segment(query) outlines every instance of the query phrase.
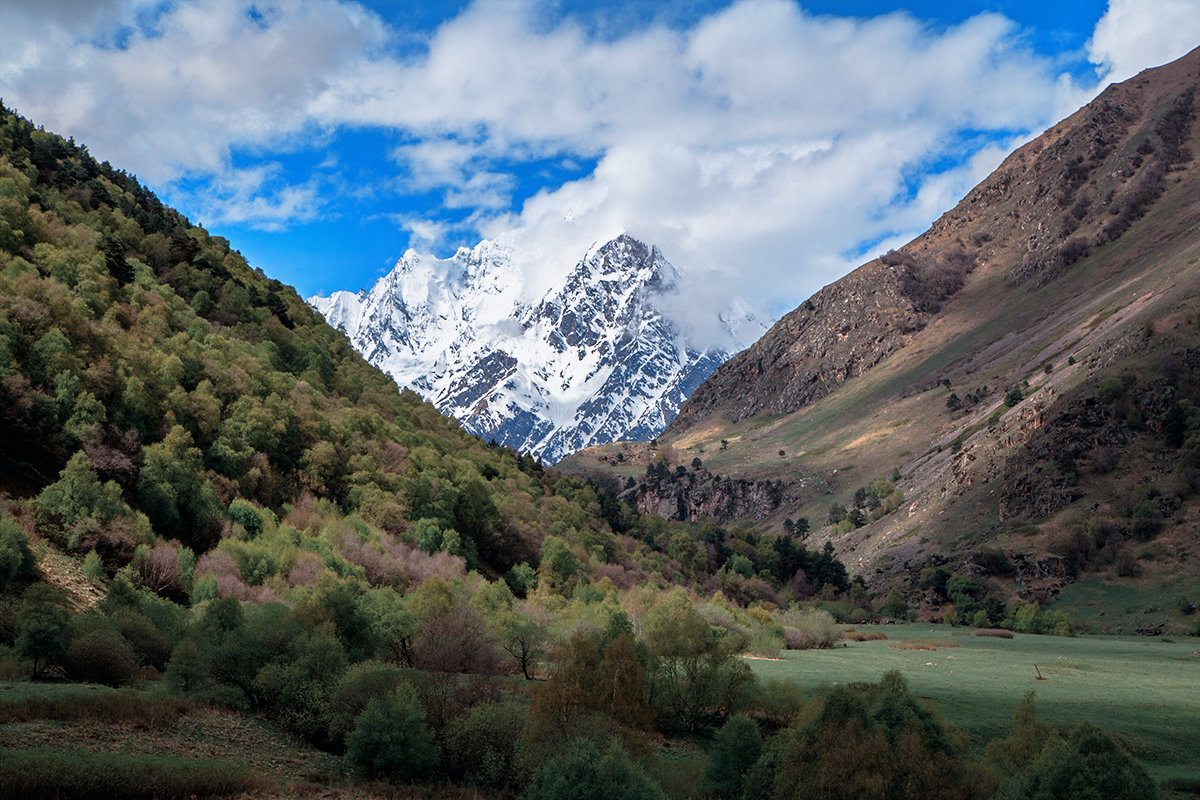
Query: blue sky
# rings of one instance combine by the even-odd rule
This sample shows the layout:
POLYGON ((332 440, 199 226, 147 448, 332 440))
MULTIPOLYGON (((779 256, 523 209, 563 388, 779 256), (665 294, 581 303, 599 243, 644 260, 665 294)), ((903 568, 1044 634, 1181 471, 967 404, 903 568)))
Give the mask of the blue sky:
POLYGON ((1098 0, 958 2, 871 0, 664 0, 493 0, 421 2, 394 0, 6 0, 0 7, 0 98, 47 128, 87 143, 94 155, 137 174, 171 204, 232 242, 255 265, 307 295, 369 286, 409 247, 442 256, 487 237, 511 240, 532 290, 561 276, 590 246, 624 230, 656 244, 693 281, 697 306, 718 306, 734 292, 774 317, 866 259, 921 232, 1018 144, 1087 102, 1107 83, 1174 59, 1200 43, 1200 4, 1192 0, 1098 0))

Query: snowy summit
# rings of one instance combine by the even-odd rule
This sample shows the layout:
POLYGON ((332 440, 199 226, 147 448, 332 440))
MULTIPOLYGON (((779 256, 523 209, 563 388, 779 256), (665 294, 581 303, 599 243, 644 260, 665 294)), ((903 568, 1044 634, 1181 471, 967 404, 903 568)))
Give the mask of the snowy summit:
POLYGON ((680 320, 664 309, 681 307, 676 291, 682 276, 657 250, 625 234, 588 252, 566 277, 533 302, 524 297, 524 287, 506 246, 488 240, 442 261, 410 251, 368 291, 310 298, 308 302, 345 333, 368 360, 457 419, 471 432, 552 462, 585 447, 620 440, 653 438, 671 422, 683 400, 734 352, 763 333, 765 328, 736 299, 725 314, 715 344, 700 348, 689 343, 680 320))

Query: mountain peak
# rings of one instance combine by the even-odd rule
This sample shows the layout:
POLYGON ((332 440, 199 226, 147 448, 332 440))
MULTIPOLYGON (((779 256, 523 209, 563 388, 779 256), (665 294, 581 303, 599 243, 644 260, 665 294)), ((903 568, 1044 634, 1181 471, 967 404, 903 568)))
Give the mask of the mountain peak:
POLYGON ((679 321, 658 301, 678 283, 679 273, 656 247, 623 233, 589 250, 564 277, 531 303, 522 299, 524 288, 508 245, 492 241, 459 250, 450 259, 433 259, 408 251, 394 270, 365 295, 344 293, 309 300, 332 324, 342 326, 365 357, 482 436, 553 461, 588 445, 624 439, 651 439, 670 422, 683 399, 734 350, 747 328, 762 327, 736 303, 721 317, 728 345, 699 350, 688 345, 679 321))

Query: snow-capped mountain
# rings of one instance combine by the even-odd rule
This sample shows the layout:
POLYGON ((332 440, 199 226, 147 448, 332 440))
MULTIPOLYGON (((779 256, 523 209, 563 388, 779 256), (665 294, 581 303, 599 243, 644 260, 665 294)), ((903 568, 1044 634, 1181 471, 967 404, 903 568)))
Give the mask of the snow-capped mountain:
POLYGON ((478 435, 552 461, 593 444, 654 437, 670 423, 683 400, 730 355, 762 334, 765 328, 736 301, 721 317, 720 346, 701 348, 690 345, 679 324, 663 311, 664 301, 678 287, 679 273, 657 250, 625 234, 587 253, 564 279, 535 301, 526 299, 521 274, 506 246, 488 241, 443 260, 407 252, 392 271, 367 291, 309 298, 309 303, 349 336, 354 346, 372 363, 390 373, 402 385, 409 386, 478 435))

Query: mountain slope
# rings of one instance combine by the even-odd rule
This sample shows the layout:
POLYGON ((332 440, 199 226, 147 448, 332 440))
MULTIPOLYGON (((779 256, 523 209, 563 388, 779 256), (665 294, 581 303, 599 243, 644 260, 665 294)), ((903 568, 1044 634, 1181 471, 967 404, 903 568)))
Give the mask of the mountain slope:
MULTIPOLYGON (((545 530, 567 508, 579 513, 570 530, 608 538, 631 522, 628 511, 611 504, 604 519, 555 494, 539 463, 508 450, 487 445, 370 365, 290 288, 250 267, 235 249, 165 206, 133 178, 0 106, 0 524, 17 524, 35 540, 80 558, 94 550, 109 575, 127 566, 149 547, 173 564, 180 581, 155 588, 179 600, 203 580, 217 594, 263 600, 308 584, 321 572, 399 585, 426 578, 430 570, 461 574, 468 565, 493 577, 525 561, 536 564, 545 530)), ((627 553, 614 539, 609 554, 627 553)))
POLYGON ((533 302, 525 300, 521 278, 504 246, 488 241, 445 260, 427 259, 411 251, 367 293, 341 292, 308 300, 335 326, 342 328, 367 359, 417 391, 479 436, 553 461, 588 445, 626 439, 653 439, 672 419, 681 402, 736 348, 745 328, 755 335, 753 318, 731 312, 725 324, 725 347, 692 347, 663 308, 663 299, 677 288, 682 277, 657 249, 623 235, 588 253, 563 280, 533 302))
POLYGON ((947 561, 966 575, 983 575, 973 559, 980 548, 1001 547, 1018 567, 1022 591, 1053 593, 1087 570, 1161 577, 1167 587, 1196 576, 1179 566, 1195 548, 1196 484, 1191 444, 1200 419, 1191 411, 1200 400, 1195 296, 1200 296, 1200 176, 1195 94, 1200 84, 1200 51, 1108 89, 1093 102, 1018 150, 924 235, 832 284, 776 324, 760 341, 725 364, 687 401, 655 450, 589 450, 563 465, 572 469, 613 471, 638 482, 629 494, 644 508, 683 518, 710 512, 783 530, 785 520, 806 517, 817 541, 830 539, 856 571, 881 585, 900 581, 917 596, 925 558, 947 561), (668 467, 703 462, 682 481, 668 467), (665 460, 668 470, 639 471, 665 460))

